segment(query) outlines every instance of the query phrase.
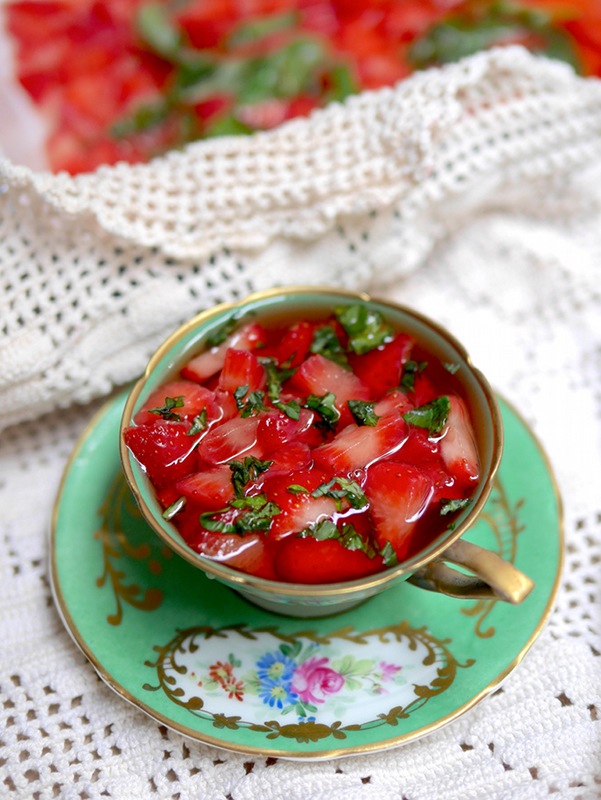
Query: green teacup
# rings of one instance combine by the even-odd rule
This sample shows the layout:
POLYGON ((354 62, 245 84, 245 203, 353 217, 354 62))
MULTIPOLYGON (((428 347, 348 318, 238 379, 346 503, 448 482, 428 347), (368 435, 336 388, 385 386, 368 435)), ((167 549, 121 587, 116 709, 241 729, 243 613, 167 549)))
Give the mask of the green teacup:
POLYGON ((211 578, 219 580, 259 606, 278 613, 299 617, 316 617, 343 611, 405 579, 417 586, 461 598, 496 598, 512 603, 520 603, 533 589, 532 581, 496 554, 463 540, 462 536, 479 516, 489 496, 502 453, 503 437, 501 417, 492 389, 480 371, 473 367, 463 346, 441 327, 420 314, 399 305, 372 299, 368 296, 324 287, 301 287, 270 290, 253 294, 236 304, 222 304, 201 313, 174 332, 152 356, 143 375, 133 388, 126 403, 120 429, 120 452, 125 475, 144 517, 156 533, 168 546, 211 578), (458 365, 456 376, 471 417, 480 461, 480 477, 470 504, 456 517, 454 527, 443 530, 419 552, 394 566, 362 579, 328 584, 295 584, 261 578, 237 570, 198 554, 184 540, 174 524, 163 517, 163 509, 145 472, 124 443, 123 433, 152 392, 176 373, 191 357, 204 349, 211 335, 233 317, 292 319, 326 314, 334 308, 359 302, 379 312, 395 327, 411 336, 442 363, 458 365), (460 566, 464 572, 449 567, 448 563, 460 566))

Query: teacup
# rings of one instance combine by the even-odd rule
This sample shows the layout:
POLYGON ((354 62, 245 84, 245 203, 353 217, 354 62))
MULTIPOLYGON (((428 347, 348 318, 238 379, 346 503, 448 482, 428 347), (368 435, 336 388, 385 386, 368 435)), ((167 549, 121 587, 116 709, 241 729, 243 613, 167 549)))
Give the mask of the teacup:
POLYGON ((208 576, 222 582, 255 604, 273 612, 296 617, 319 617, 343 611, 403 581, 408 581, 418 587, 460 598, 494 598, 515 604, 523 601, 534 587, 532 581, 499 555, 462 539, 464 533, 479 517, 489 496, 502 454, 503 436, 501 415, 493 392, 486 378, 473 366, 465 349, 456 339, 439 325, 411 309, 361 294, 324 287, 297 286, 254 293, 238 303, 222 304, 200 313, 173 333, 152 356, 143 375, 133 387, 125 405, 120 432, 120 454, 126 478, 145 519, 158 536, 173 550, 208 576), (263 318, 291 319, 329 313, 333 308, 361 302, 382 315, 395 327, 407 333, 443 363, 452 363, 458 367, 456 374, 473 426, 480 464, 480 475, 470 504, 459 513, 453 525, 443 530, 421 550, 400 563, 364 578, 329 584, 296 584, 256 577, 200 555, 188 545, 172 522, 164 517, 163 509, 144 470, 125 444, 123 434, 151 393, 176 373, 191 357, 205 349, 212 335, 230 320, 251 317, 259 321, 263 318), (453 569, 449 564, 460 566, 462 571, 453 569))

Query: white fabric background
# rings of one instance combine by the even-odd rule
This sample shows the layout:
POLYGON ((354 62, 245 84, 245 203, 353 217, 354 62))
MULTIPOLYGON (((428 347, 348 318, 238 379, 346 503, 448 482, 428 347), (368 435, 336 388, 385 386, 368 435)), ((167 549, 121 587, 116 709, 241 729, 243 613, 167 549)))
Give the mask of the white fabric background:
POLYGON ((512 49, 480 55, 442 71, 416 76, 395 89, 374 93, 250 141, 195 146, 143 168, 114 168, 75 180, 32 172, 5 159, 0 165, 5 191, 0 200, 0 605, 0 796, 8 798, 200 798, 210 800, 307 800, 349 798, 384 800, 566 798, 601 798, 601 183, 601 86, 574 77, 568 69, 512 49), (437 733, 393 751, 328 762, 297 763, 232 754, 194 743, 165 729, 114 695, 99 679, 64 631, 49 594, 47 530, 61 471, 76 440, 103 396, 138 373, 150 352, 171 329, 197 309, 269 285, 300 281, 356 286, 410 305, 439 320, 466 345, 476 363, 526 418, 551 458, 565 505, 566 563, 557 605, 543 633, 501 690, 437 733))

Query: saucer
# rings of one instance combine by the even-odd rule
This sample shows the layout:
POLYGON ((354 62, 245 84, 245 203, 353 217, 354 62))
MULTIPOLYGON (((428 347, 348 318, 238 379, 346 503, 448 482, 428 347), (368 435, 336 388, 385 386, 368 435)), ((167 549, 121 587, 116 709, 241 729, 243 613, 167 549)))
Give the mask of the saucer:
POLYGON ((125 393, 111 399, 92 420, 79 441, 66 468, 54 508, 51 545, 52 586, 57 607, 71 636, 110 688, 161 723, 196 741, 238 752, 301 760, 317 760, 378 751, 404 744, 446 725, 490 694, 516 668, 540 632, 553 607, 564 557, 561 503, 549 464, 536 438, 513 408, 499 400, 506 434, 502 464, 484 512, 464 538, 499 553, 534 580, 535 590, 518 607, 492 600, 457 600, 403 583, 339 615, 308 620, 288 618, 255 607, 169 550, 143 521, 122 475, 118 446, 119 424, 126 397, 125 393))

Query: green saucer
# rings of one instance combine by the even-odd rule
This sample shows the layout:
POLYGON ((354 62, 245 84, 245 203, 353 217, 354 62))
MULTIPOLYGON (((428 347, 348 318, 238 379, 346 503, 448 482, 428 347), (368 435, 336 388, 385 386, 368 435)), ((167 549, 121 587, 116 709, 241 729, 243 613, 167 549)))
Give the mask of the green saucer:
POLYGON ((383 750, 409 742, 451 722, 492 692, 519 663, 540 632, 551 611, 559 582, 563 556, 561 504, 550 468, 538 442, 514 410, 500 400, 505 430, 505 450, 499 474, 483 515, 465 538, 495 551, 531 577, 537 586, 518 607, 495 601, 463 601, 432 593, 404 583, 340 615, 313 620, 292 619, 259 609, 168 550, 143 521, 122 476, 117 440, 125 393, 106 404, 83 434, 66 469, 54 509, 51 549, 53 591, 59 611, 70 634, 110 688, 161 723, 200 742, 239 752, 294 759, 315 760, 383 750))

